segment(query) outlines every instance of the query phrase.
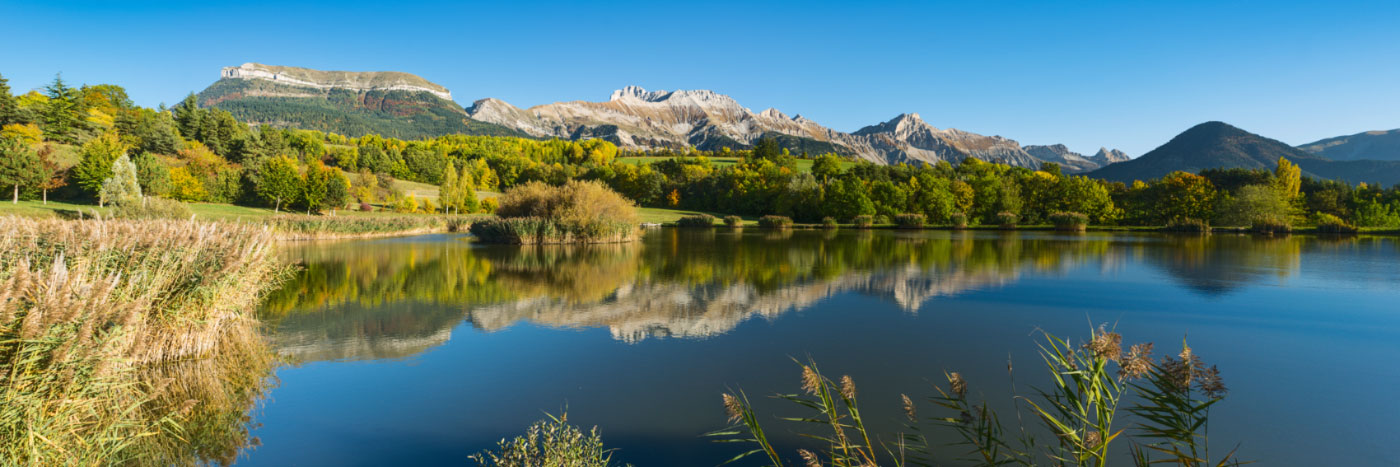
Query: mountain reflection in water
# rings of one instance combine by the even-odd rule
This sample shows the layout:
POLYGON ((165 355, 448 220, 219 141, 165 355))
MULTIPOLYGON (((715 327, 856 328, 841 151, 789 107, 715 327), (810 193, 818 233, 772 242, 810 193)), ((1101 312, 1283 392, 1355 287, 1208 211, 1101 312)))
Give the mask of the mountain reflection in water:
POLYGON ((283 254, 304 267, 289 284, 267 298, 262 317, 274 325, 273 344, 281 353, 303 361, 403 358, 447 342, 453 327, 464 319, 482 331, 496 331, 520 322, 567 328, 607 327, 614 339, 632 343, 651 338, 703 338, 725 333, 754 316, 768 318, 803 309, 836 293, 853 292, 891 301, 911 314, 921 312, 933 298, 1009 284, 1025 271, 1051 275, 1080 265, 1110 270, 1132 257, 1155 265, 1189 289, 1205 296, 1220 295, 1250 283, 1285 279, 1297 271, 1302 253, 1313 248, 1392 248, 1376 239, 1292 237, 1266 238, 1233 235, 1059 234, 1030 232, 866 231, 796 231, 786 232, 665 229, 632 244, 534 247, 476 245, 459 236, 441 235, 399 239, 290 245, 283 254))

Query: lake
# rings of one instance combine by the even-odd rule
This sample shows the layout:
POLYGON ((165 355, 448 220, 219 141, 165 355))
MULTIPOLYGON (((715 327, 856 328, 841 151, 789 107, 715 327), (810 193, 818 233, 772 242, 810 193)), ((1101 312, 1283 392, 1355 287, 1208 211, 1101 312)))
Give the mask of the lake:
POLYGON ((479 245, 453 235, 285 245, 284 256, 303 267, 285 287, 269 296, 261 312, 273 350, 293 363, 276 369, 277 383, 251 415, 249 430, 262 444, 241 454, 239 465, 379 465, 470 464, 466 457, 523 432, 532 421, 567 410, 569 422, 598 429, 618 460, 636 465, 715 466, 748 447, 714 442, 699 435, 726 426, 720 392, 741 388, 754 400, 778 446, 795 446, 791 426, 775 417, 801 415, 793 405, 763 396, 799 390, 799 366, 792 360, 812 358, 833 378, 849 373, 857 383, 864 413, 888 439, 902 421, 899 395, 930 396, 946 371, 962 372, 973 394, 1010 411, 1009 359, 1021 394, 1047 382, 1037 351, 1041 330, 1079 340, 1101 323, 1116 327, 1127 343, 1154 341, 1158 355, 1178 353, 1183 336, 1208 363, 1219 365, 1231 393, 1212 411, 1211 440, 1218 453, 1238 445, 1241 456, 1264 465, 1400 465, 1400 431, 1393 424, 1400 411, 1400 253, 1394 238, 1093 233, 949 231, 652 230, 635 244, 539 247, 479 245))

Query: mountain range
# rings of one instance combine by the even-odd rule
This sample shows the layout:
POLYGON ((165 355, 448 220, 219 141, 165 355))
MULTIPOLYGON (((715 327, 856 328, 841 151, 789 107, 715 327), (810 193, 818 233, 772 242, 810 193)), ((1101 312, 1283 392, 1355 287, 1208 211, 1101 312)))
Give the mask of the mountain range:
POLYGON ((407 138, 457 134, 507 135, 566 139, 603 138, 627 149, 692 148, 707 150, 750 148, 760 138, 771 137, 794 153, 818 154, 832 152, 881 164, 947 161, 956 164, 969 157, 1028 168, 1037 168, 1045 161, 1061 163, 1067 172, 1083 172, 1128 158, 1121 151, 1104 149, 1092 157, 1069 152, 1063 145, 1025 146, 1007 138, 933 127, 915 113, 901 114, 888 121, 847 133, 833 130, 800 115, 791 117, 773 108, 754 113, 729 96, 706 90, 651 91, 635 86, 623 87, 601 102, 577 101, 553 103, 522 109, 495 98, 479 99, 465 110, 451 101, 450 90, 409 73, 324 71, 249 63, 222 69, 220 79, 197 96, 201 106, 221 108, 249 123, 320 130, 356 136, 371 133, 407 138))
POLYGON ((1071 151, 1064 144, 1026 145, 1002 136, 988 136, 952 128, 940 129, 924 121, 918 113, 907 113, 848 133, 831 129, 801 115, 790 116, 774 108, 755 112, 726 95, 707 90, 648 90, 632 85, 613 92, 607 100, 558 102, 521 109, 497 98, 481 98, 465 109, 455 103, 450 90, 410 73, 324 71, 250 63, 221 70, 221 79, 198 94, 199 105, 220 108, 249 123, 320 130, 355 136, 372 133, 403 138, 418 138, 452 134, 489 135, 574 139, 603 138, 627 149, 744 149, 763 138, 774 138, 793 153, 818 154, 832 152, 880 164, 958 162, 969 158, 1035 169, 1045 162, 1058 163, 1066 173, 1082 173, 1102 179, 1127 182, 1154 179, 1178 170, 1194 173, 1207 168, 1273 169, 1281 156, 1298 164, 1309 177, 1390 184, 1400 182, 1400 130, 1374 131, 1326 139, 1295 147, 1219 122, 1207 122, 1191 128, 1136 160, 1115 149, 1103 148, 1089 156, 1071 151))

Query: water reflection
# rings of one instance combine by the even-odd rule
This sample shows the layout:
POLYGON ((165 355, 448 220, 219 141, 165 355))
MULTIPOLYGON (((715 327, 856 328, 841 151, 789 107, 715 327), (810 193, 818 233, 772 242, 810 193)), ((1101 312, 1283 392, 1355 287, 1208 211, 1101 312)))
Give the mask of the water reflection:
POLYGON ((1002 232, 792 231, 787 232, 665 229, 635 244, 531 247, 475 245, 458 236, 434 236, 392 240, 294 245, 284 253, 304 267, 291 284, 270 296, 263 314, 279 331, 272 336, 280 352, 304 360, 378 359, 411 356, 448 341, 453 326, 464 319, 480 330, 494 331, 522 322, 554 327, 606 327, 615 339, 631 342, 654 338, 702 338, 724 333, 753 317, 771 318, 805 308, 837 293, 855 292, 893 302, 909 313, 918 313, 932 298, 1007 285, 1024 273, 1059 274, 1082 265, 1109 272, 1130 259, 1155 265, 1192 291, 1213 297, 1249 284, 1284 279, 1297 273, 1302 255, 1310 249, 1389 248, 1389 242, 1353 238, 1333 239, 1298 236, 1274 238, 1229 235, 1187 236, 1002 232))

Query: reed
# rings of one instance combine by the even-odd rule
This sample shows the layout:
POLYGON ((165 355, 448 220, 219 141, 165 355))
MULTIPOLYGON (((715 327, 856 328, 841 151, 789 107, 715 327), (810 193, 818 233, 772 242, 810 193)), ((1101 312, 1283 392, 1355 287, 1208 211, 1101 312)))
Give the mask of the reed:
POLYGON ((1004 211, 997 214, 995 217, 998 224, 1001 229, 1016 229, 1019 219, 1019 215, 1008 211, 1004 211))
POLYGON ((281 215, 268 218, 265 222, 281 240, 300 240, 367 237, 424 233, 447 230, 452 226, 471 222, 471 218, 467 216, 399 215, 389 216, 327 216, 305 215, 281 215))
POLYGON ((743 219, 739 216, 731 215, 723 217, 723 221, 726 226, 730 228, 741 228, 743 225, 743 219))
POLYGON ((873 226, 874 222, 874 217, 870 215, 859 215, 852 218, 852 223, 858 228, 867 229, 873 226))
POLYGON ((759 227, 767 229, 790 229, 793 223, 792 219, 788 217, 775 215, 766 215, 759 218, 758 223, 759 227))
POLYGON ((1210 225, 1204 220, 1189 218, 1184 218, 1171 221, 1162 228, 1163 231, 1197 233, 1209 233, 1211 229, 1210 225))
POLYGON ((836 229, 840 227, 838 223, 835 218, 829 217, 824 217, 821 221, 821 227, 824 229, 836 229))
POLYGON ((496 218, 476 222, 471 227, 471 233, 483 242, 517 244, 599 243, 628 242, 637 239, 638 220, 635 206, 631 201, 600 183, 572 181, 561 186, 551 186, 538 182, 533 182, 513 188, 501 195, 496 218))
MULTIPOLYGON (((1045 333, 1040 353, 1051 383, 1031 396, 1016 395, 1015 430, 1008 429, 985 400, 973 401, 968 383, 958 372, 945 373, 946 386, 936 386, 938 394, 928 399, 934 416, 919 417, 919 404, 906 395, 900 395, 906 430, 892 441, 872 438, 860 413, 855 381, 844 375, 838 384, 822 375, 813 361, 800 362, 802 394, 775 394, 805 410, 805 415, 777 419, 795 423, 796 434, 820 441, 821 451, 796 450, 807 466, 941 465, 927 434, 931 428, 951 430, 955 436, 951 445, 962 450, 959 460, 975 465, 1041 465, 1108 466, 1111 444, 1121 439, 1131 443, 1132 460, 1140 466, 1163 463, 1187 466, 1240 465, 1234 449, 1212 460, 1208 447, 1209 409, 1225 397, 1226 391, 1217 367, 1208 367, 1184 344, 1180 355, 1152 361, 1152 343, 1137 344, 1123 351, 1122 336, 1101 326, 1080 344, 1045 333), (1021 415, 1025 414, 1040 422, 1040 432, 1052 434, 1053 443, 1039 444, 1021 415), (1138 402, 1123 412, 1118 409, 1126 394, 1133 394, 1138 402), (1132 434, 1119 419, 1120 411, 1133 418, 1132 434)), ((754 446, 730 461, 761 454, 774 466, 785 466, 780 450, 769 441, 765 429, 742 391, 731 391, 721 394, 731 426, 708 434, 720 441, 746 443, 754 446)))
POLYGON ((960 212, 956 212, 949 215, 950 225, 955 229, 965 229, 968 225, 968 216, 965 214, 960 212))
POLYGON ((1323 213, 1318 213, 1314 215, 1314 223, 1319 233, 1343 234, 1356 234, 1359 230, 1356 226, 1346 222, 1340 218, 1334 215, 1323 213))
POLYGON ((286 276, 271 254, 274 237, 269 229, 255 225, 158 220, 38 220, 9 217, 0 222, 0 458, 23 465, 87 465, 121 463, 145 463, 158 456, 148 442, 176 426, 181 417, 179 409, 155 409, 169 379, 141 377, 142 370, 153 365, 214 355, 222 347, 240 345, 255 335, 253 309, 263 292, 286 276))
POLYGON ((676 223, 680 227, 703 228, 710 228, 714 226, 715 219, 713 216, 706 214, 699 214, 697 215, 690 215, 679 218, 676 223))
POLYGON ((921 229, 925 226, 926 217, 925 215, 916 213, 906 213, 902 214, 897 214, 894 218, 897 227, 903 229, 921 229))
POLYGON ((1056 230, 1063 231, 1085 231, 1088 224, 1088 217, 1082 213, 1072 212, 1056 212, 1049 215, 1049 219, 1056 230))

